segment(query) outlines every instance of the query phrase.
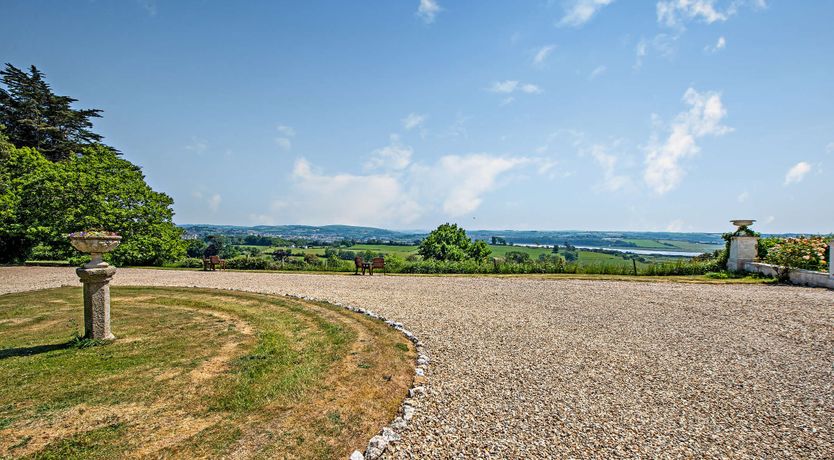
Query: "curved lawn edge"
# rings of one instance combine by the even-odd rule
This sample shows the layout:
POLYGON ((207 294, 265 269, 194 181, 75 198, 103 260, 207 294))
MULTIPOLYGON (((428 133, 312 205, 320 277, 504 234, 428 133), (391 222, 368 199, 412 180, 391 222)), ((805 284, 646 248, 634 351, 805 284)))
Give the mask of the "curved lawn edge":
POLYGON ((399 332, 404 336, 414 345, 417 357, 415 361, 415 374, 412 385, 408 390, 407 396, 400 405, 398 415, 388 424, 384 426, 369 440, 364 452, 356 450, 350 455, 349 460, 374 460, 380 458, 387 448, 401 439, 398 433, 403 431, 413 419, 423 398, 427 395, 428 382, 427 373, 430 360, 423 342, 414 334, 400 323, 386 318, 379 314, 367 309, 325 299, 308 296, 299 296, 286 294, 285 297, 293 298, 308 301, 325 303, 367 316, 373 319, 382 321, 391 328, 399 332))
MULTIPOLYGON (((382 322, 390 328, 398 332, 414 345, 415 350, 414 373, 411 385, 406 392, 406 396, 399 405, 396 417, 378 430, 376 435, 370 438, 364 451, 354 450, 348 458, 353 460, 378 459, 392 445, 398 442, 402 438, 397 432, 402 432, 414 418, 422 401, 427 394, 428 382, 427 374, 430 359, 424 344, 419 338, 402 324, 389 319, 371 310, 327 299, 309 296, 286 294, 273 294, 240 289, 226 288, 210 288, 194 286, 140 285, 123 285, 117 287, 124 288, 195 289, 208 291, 231 292, 294 299, 302 303, 313 302, 343 309, 382 322)), ((62 284, 56 287, 48 287, 25 289, 6 293, 11 294, 31 293, 71 287, 75 289, 75 285, 62 284)), ((238 318, 242 322, 246 321, 242 318, 238 318)))

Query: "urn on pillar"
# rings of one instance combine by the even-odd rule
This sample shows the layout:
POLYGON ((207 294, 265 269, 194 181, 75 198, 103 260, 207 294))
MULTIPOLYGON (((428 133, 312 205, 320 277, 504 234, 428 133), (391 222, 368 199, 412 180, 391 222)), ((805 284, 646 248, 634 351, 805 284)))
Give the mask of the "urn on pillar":
POLYGON ((91 261, 82 267, 75 269, 83 285, 85 334, 85 338, 105 340, 111 340, 115 338, 110 329, 110 296, 109 283, 117 269, 111 266, 102 260, 102 255, 115 249, 120 243, 122 237, 112 232, 98 231, 86 231, 69 234, 70 243, 79 251, 91 254, 91 261))

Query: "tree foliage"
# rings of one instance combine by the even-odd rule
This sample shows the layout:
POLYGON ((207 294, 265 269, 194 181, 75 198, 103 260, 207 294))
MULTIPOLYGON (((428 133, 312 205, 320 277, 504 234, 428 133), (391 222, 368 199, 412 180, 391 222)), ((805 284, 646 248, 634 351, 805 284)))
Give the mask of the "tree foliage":
POLYGON ((467 259, 474 259, 479 262, 486 260, 492 251, 484 241, 473 242, 466 234, 465 230, 456 224, 444 223, 434 230, 419 244, 418 253, 425 259, 444 261, 459 261, 467 259))
POLYGON ((487 260, 491 254, 492 250, 486 242, 481 240, 477 240, 472 243, 469 248, 467 252, 470 257, 478 262, 483 262, 487 260))
POLYGON ((181 238, 182 231, 173 224, 172 200, 168 195, 153 191, 145 182, 140 168, 117 156, 113 149, 100 145, 84 148, 81 155, 70 157, 64 161, 52 162, 36 150, 28 147, 18 148, 0 140, 0 245, 0 262, 13 262, 25 259, 36 245, 42 253, 47 248, 57 258, 65 258, 77 254, 70 246, 66 234, 75 231, 101 228, 117 232, 123 237, 122 243, 110 256, 112 261, 121 265, 157 265, 185 256, 185 243, 181 238))
POLYGON ((506 260, 513 263, 528 263, 530 260, 530 254, 526 252, 518 251, 508 251, 505 255, 506 260))
POLYGON ((36 149, 51 161, 66 159, 73 155, 82 153, 84 148, 98 143, 103 137, 92 131, 92 118, 100 117, 100 109, 73 109, 72 104, 78 100, 67 96, 56 95, 44 78, 44 74, 32 65, 28 73, 10 64, 6 64, 0 75, 4 87, 0 87, 0 122, 10 142, 17 147, 30 147, 36 149))

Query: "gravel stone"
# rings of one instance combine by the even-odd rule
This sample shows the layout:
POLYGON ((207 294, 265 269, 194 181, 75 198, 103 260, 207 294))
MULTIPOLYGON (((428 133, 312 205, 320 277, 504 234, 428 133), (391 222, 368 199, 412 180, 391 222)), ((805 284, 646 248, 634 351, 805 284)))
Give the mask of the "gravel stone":
MULTIPOLYGON (((312 297, 370 310, 413 332, 419 354, 430 354, 431 370, 424 396, 403 407, 402 419, 408 427, 397 433, 402 438, 381 455, 387 458, 771 458, 832 459, 834 439, 834 291, 786 286, 692 284, 482 277, 367 277, 305 274, 118 269, 113 285, 193 286, 312 297)), ((1 267, 0 293, 79 284, 72 268, 1 267)), ((117 314, 112 319, 114 331, 119 331, 117 314)))
POLYGON ((416 409, 412 406, 408 405, 404 405, 406 406, 403 406, 403 412, 402 419, 406 421, 406 422, 410 422, 413 418, 416 412, 416 409))
POLYGON ((393 429, 389 427, 385 427, 382 431, 381 436, 386 439, 389 444, 400 440, 401 438, 393 429))
POLYGON ((385 437, 381 435, 377 435, 372 437, 365 452, 365 458, 369 460, 374 460, 381 457, 387 447, 389 443, 385 437))

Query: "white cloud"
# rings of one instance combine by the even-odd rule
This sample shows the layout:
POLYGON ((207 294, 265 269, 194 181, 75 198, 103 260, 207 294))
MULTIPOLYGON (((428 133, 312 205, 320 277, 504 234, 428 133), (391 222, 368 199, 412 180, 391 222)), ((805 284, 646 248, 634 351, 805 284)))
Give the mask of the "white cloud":
POLYGON ((743 203, 747 201, 749 198, 749 192, 745 191, 744 191, 737 196, 737 200, 739 203, 743 203))
POLYGON ((209 208, 211 212, 215 212, 218 210, 222 200, 221 196, 219 193, 215 193, 209 197, 207 201, 208 203, 209 208))
POLYGON ((812 170, 812 166, 808 163, 803 161, 796 164, 789 169, 786 174, 785 178, 784 185, 788 185, 801 182, 804 178, 812 170))
POLYGON ((218 192, 206 197, 203 192, 199 190, 196 190, 191 193, 192 197, 200 202, 205 202, 212 213, 216 212, 219 208, 222 201, 222 197, 218 192))
MULTIPOLYGON (((602 190, 610 192, 614 192, 622 190, 631 185, 631 180, 628 176, 616 174, 617 164, 619 159, 618 156, 610 152, 611 147, 600 144, 595 144, 588 149, 580 152, 582 154, 590 154, 595 161, 601 168, 603 172, 603 181, 601 185, 602 190)), ((614 142, 614 147, 618 144, 614 142)))
POLYGON ((563 16, 557 25, 562 26, 579 27, 590 21, 599 10, 613 2, 613 0, 571 0, 565 3, 565 11, 563 16))
POLYGON ((658 141, 657 134, 653 135, 648 147, 645 162, 644 181, 656 194, 665 194, 678 186, 686 173, 680 161, 698 154, 700 150, 696 140, 707 135, 720 136, 733 130, 721 124, 722 119, 726 117, 726 110, 722 103, 720 94, 713 92, 701 93, 690 87, 683 96, 683 101, 690 106, 689 110, 678 114, 668 130, 669 134, 662 143, 658 141))
POLYGON ((656 5, 657 18, 658 22, 670 27, 676 27, 686 20, 699 19, 709 24, 718 21, 726 21, 728 17, 728 13, 717 11, 714 5, 715 0, 670 0, 668 1, 659 1, 656 5))
POLYGON ((314 224, 337 223, 353 225, 374 225, 389 226, 395 223, 410 223, 421 215, 419 208, 402 187, 397 176, 386 174, 356 175, 344 173, 329 175, 316 172, 308 161, 302 158, 296 161, 291 177, 294 184, 292 195, 287 201, 289 205, 280 211, 294 220, 305 223, 314 224))
POLYGON ((605 73, 607 69, 607 67, 603 65, 601 65, 597 67, 589 74, 589 80, 591 80, 595 79, 605 73))
POLYGON ((666 231, 671 232, 679 232, 683 231, 685 224, 684 220, 679 219, 675 219, 667 225, 666 230, 666 231))
POLYGON ((826 153, 834 153, 834 142, 830 142, 826 147, 826 153))
POLYGON ((411 112, 406 117, 401 120, 403 127, 407 130, 411 130, 422 125, 428 117, 424 115, 411 112))
POLYGON ((280 124, 276 126, 276 130, 281 134, 284 136, 289 137, 294 137, 296 133, 295 132, 294 128, 284 125, 280 124))
MULTIPOLYGON (((281 215, 283 220, 312 224, 335 223, 388 226, 411 225, 427 215, 439 214, 451 219, 476 211, 482 205, 486 195, 503 184, 502 180, 509 172, 526 165, 538 165, 525 157, 505 157, 486 154, 448 155, 428 164, 410 161, 411 149, 401 146, 394 148, 389 146, 374 152, 372 158, 388 161, 366 174, 337 173, 327 174, 319 172, 304 158, 297 160, 291 174, 293 186, 289 196, 282 199, 280 207, 273 206, 272 212, 281 215)), ((255 220, 266 222, 271 221, 268 214, 250 216, 255 220)))
POLYGON ((425 23, 429 24, 434 22, 436 16, 442 9, 439 5, 436 0, 420 0, 417 12, 417 14, 425 23))
POLYGON ((494 82, 488 90, 492 92, 506 94, 510 94, 517 91, 529 94, 537 94, 542 92, 541 88, 534 84, 526 83, 522 83, 516 80, 506 80, 499 82, 494 82))
POLYGON ((512 80, 509 80, 501 82, 496 82, 490 87, 490 91, 500 93, 511 93, 515 91, 519 83, 518 81, 512 80))
POLYGON ((724 36, 720 36, 714 45, 709 45, 704 48, 705 51, 709 53, 714 53, 726 48, 726 40, 724 36))
POLYGON ((636 59, 633 68, 636 70, 640 69, 644 60, 650 51, 666 59, 671 59, 676 53, 676 42, 680 36, 678 35, 670 35, 663 33, 656 35, 650 40, 643 38, 637 43, 635 50, 636 59))
POLYGON ((537 94, 542 92, 542 90, 537 85, 531 84, 527 83, 529 84, 523 84, 520 86, 520 90, 525 93, 530 94, 537 94))
POLYGON ((453 124, 449 127, 448 131, 440 137, 449 138, 461 137, 468 140, 468 130, 466 126, 471 117, 458 113, 453 124))
POLYGON ((668 27, 683 29, 686 21, 699 21, 709 24, 717 22, 724 22, 737 13, 740 7, 749 5, 756 9, 762 9, 767 7, 765 0, 733 0, 726 2, 726 7, 722 8, 716 6, 717 0, 661 0, 656 5, 657 18, 658 22, 668 27))
POLYGON ((145 10, 148 15, 153 17, 157 15, 157 6, 155 0, 139 0, 138 2, 143 9, 145 10))
POLYGON ((275 138, 275 143, 282 149, 288 151, 292 149, 292 143, 291 138, 295 136, 296 132, 293 128, 282 124, 277 124, 276 129, 282 136, 275 138))
POLYGON ((450 155, 441 158, 433 173, 442 173, 442 180, 445 184, 436 184, 446 188, 446 196, 442 204, 443 212, 450 216, 458 216, 475 211, 481 204, 483 200, 482 196, 495 187, 498 176, 529 161, 525 158, 508 158, 496 157, 480 154, 466 156, 450 155))
POLYGON ((545 175, 551 179, 555 178, 557 175, 555 169, 560 163, 556 160, 548 158, 540 158, 538 159, 532 160, 536 165, 536 172, 541 175, 545 175))
POLYGON ((533 65, 542 65, 546 61, 548 57, 556 47, 555 45, 548 45, 542 47, 538 49, 534 55, 533 60, 533 65))
POLYGON ((376 169, 387 170, 402 170, 409 166, 413 152, 413 148, 401 144, 399 137, 394 133, 390 137, 390 145, 376 150, 372 153, 370 158, 365 164, 366 170, 372 170, 376 169))
POLYGON ((289 138, 281 137, 275 139, 275 142, 281 149, 286 150, 291 150, 292 146, 292 142, 289 138))
POLYGON ((208 142, 204 139, 197 138, 193 136, 191 143, 185 146, 185 149, 199 154, 205 153, 208 148, 208 142))
POLYGON ((644 59, 648 52, 648 43, 645 39, 641 39, 636 46, 635 49, 636 58, 634 66, 633 66, 635 70, 640 68, 644 59))

